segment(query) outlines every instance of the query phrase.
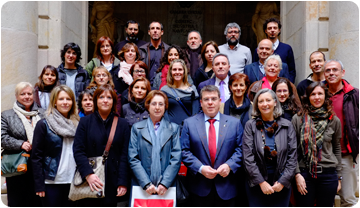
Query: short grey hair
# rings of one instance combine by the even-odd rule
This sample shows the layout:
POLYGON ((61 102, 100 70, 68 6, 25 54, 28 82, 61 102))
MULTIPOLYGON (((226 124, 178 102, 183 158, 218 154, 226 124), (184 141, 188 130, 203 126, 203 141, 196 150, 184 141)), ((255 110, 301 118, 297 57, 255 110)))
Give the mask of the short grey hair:
POLYGON ((193 30, 189 32, 187 36, 187 41, 189 38, 190 33, 195 32, 199 35, 201 41, 202 39, 200 32, 195 30, 193 30))
POLYGON ((203 87, 200 92, 200 101, 202 98, 202 96, 204 92, 217 92, 219 99, 220 97, 220 93, 219 88, 214 85, 207 85, 203 87))
POLYGON ((27 87, 31 87, 32 88, 32 92, 34 93, 34 89, 31 83, 27 82, 22 82, 18 83, 15 87, 15 96, 18 96, 21 92, 21 91, 27 87))
POLYGON ((241 35, 241 29, 239 25, 237 23, 233 22, 234 23, 228 23, 226 27, 225 26, 224 35, 227 35, 228 32, 227 32, 229 28, 234 28, 234 27, 239 29, 239 35, 241 35))
POLYGON ((223 56, 227 58, 229 66, 230 64, 230 63, 229 59, 227 55, 223 53, 216 53, 213 58, 213 62, 212 63, 214 64, 215 57, 216 58, 220 56, 223 56))
POLYGON ((282 61, 280 56, 276 54, 273 54, 271 55, 266 59, 264 63, 264 67, 266 67, 268 61, 271 59, 277 60, 279 64, 280 70, 282 70, 282 61))
POLYGON ((327 61, 326 61, 324 65, 324 70, 325 68, 325 67, 328 63, 332 62, 336 62, 340 64, 341 66, 341 70, 345 69, 344 68, 343 64, 340 60, 336 59, 331 59, 327 61))
POLYGON ((149 24, 148 29, 149 31, 150 29, 150 27, 152 23, 159 23, 161 25, 161 29, 163 32, 163 24, 161 22, 155 21, 153 21, 149 24))
POLYGON ((260 95, 266 93, 270 93, 272 97, 275 101, 276 105, 274 108, 273 115, 275 119, 281 116, 283 112, 281 105, 281 104, 278 99, 275 92, 273 90, 266 88, 258 91, 255 96, 253 102, 253 109, 251 115, 257 117, 261 116, 261 113, 258 107, 258 99, 260 95))

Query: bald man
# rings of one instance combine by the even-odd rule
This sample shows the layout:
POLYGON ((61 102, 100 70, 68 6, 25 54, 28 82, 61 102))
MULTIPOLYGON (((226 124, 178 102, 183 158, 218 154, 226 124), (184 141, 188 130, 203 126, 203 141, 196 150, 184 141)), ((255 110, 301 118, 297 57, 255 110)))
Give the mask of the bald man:
MULTIPOLYGON (((264 77, 265 77, 264 63, 267 58, 274 53, 273 46, 272 48, 273 44, 270 39, 264 39, 259 42, 257 50, 258 58, 259 56, 259 61, 253 63, 249 65, 246 65, 244 69, 244 74, 245 74, 249 77, 250 83, 251 84, 256 81, 260 80, 264 77)), ((282 69, 280 72, 279 77, 284 77, 289 79, 289 76, 288 67, 286 63, 282 63, 282 69)))

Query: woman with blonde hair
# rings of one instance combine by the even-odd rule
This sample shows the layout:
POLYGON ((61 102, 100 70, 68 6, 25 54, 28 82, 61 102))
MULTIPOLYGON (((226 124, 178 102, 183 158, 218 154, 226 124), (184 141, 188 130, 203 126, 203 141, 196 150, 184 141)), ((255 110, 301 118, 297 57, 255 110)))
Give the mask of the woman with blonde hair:
POLYGON ((36 195, 41 197, 43 206, 75 206, 72 202, 68 200, 70 185, 74 175, 76 167, 72 149, 77 126, 80 119, 77 110, 74 92, 67 85, 61 85, 54 88, 50 96, 50 103, 46 113, 45 118, 39 121, 35 128, 33 144, 33 155, 31 159, 33 165, 34 179, 36 195))
MULTIPOLYGON (((91 82, 87 88, 88 89, 94 88, 94 91, 100 86, 107 84, 110 84, 113 89, 114 87, 114 85, 112 77, 109 71, 103 66, 98 66, 100 67, 97 67, 93 70, 92 75, 93 78, 91 82)), ((119 93, 121 93, 120 91, 119 93)))
MULTIPOLYGON (((21 82, 16 85, 15 90, 16 101, 15 102, 12 109, 1 112, 1 147, 5 152, 10 151, 13 153, 18 153, 24 150, 31 155, 32 153, 32 146, 34 130, 36 125, 41 119, 43 117, 44 109, 40 108, 34 101, 34 89, 29 82, 21 82)), ((34 190, 32 166, 28 160, 27 172, 21 175, 9 177, 6 177, 7 195, 8 207, 19 206, 23 207, 28 206, 40 206, 41 202, 35 194, 34 190)))
POLYGON ((167 84, 161 90, 167 95, 169 102, 169 107, 167 112, 169 117, 169 120, 181 126, 183 120, 191 116, 196 114, 199 110, 200 106, 199 100, 199 96, 195 86, 190 84, 188 81, 188 70, 184 61, 180 59, 176 59, 171 62, 167 76, 167 84))

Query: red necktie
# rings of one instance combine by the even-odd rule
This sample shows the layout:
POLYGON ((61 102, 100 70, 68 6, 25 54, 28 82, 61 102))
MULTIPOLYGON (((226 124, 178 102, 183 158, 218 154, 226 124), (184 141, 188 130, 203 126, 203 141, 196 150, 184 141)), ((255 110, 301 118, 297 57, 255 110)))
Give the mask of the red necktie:
POLYGON ((215 119, 209 119, 210 124, 208 133, 209 149, 211 162, 213 167, 214 167, 214 165, 216 154, 216 133, 214 125, 215 119))

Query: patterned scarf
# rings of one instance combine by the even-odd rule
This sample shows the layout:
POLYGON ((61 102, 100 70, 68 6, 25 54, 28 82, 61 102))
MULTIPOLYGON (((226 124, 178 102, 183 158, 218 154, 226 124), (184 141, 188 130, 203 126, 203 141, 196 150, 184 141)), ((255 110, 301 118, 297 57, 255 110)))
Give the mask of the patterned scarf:
POLYGON ((317 178, 317 163, 321 161, 322 157, 321 157, 323 142, 323 136, 330 119, 332 118, 332 114, 323 107, 319 108, 315 108, 311 106, 310 109, 309 114, 305 114, 302 119, 303 123, 301 127, 301 144, 302 150, 306 165, 309 167, 309 172, 312 176, 312 178, 317 178))

